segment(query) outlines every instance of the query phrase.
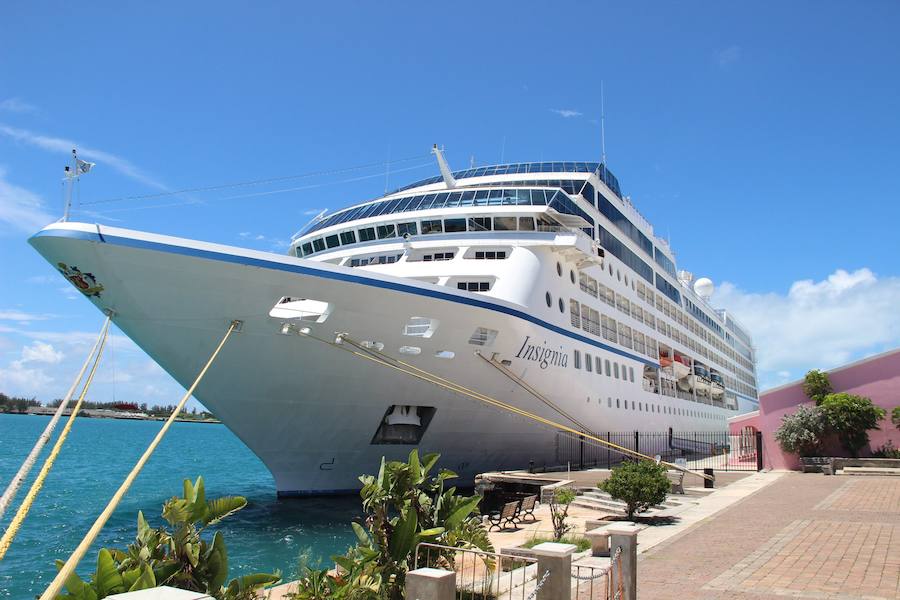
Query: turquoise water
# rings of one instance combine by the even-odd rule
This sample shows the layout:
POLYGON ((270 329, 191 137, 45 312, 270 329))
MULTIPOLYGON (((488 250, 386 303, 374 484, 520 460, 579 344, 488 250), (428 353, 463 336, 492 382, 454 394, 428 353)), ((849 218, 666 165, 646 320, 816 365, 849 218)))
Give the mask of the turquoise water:
MULTIPOLYGON (((224 425, 175 423, 104 529, 97 544, 88 554, 77 571, 82 575, 92 571, 99 546, 125 547, 134 537, 137 510, 142 510, 152 526, 164 523, 159 515, 163 501, 181 493, 183 478, 205 477, 207 497, 239 494, 248 498, 248 507, 220 524, 228 547, 231 576, 262 570, 280 569, 286 577, 294 573, 301 553, 324 559, 343 550, 355 539, 348 523, 360 513, 358 497, 295 499, 277 500, 273 479, 260 461, 224 425)), ((79 418, 27 519, 0 566, 0 598, 31 598, 41 593, 55 573, 54 560, 67 558, 160 427, 161 422, 79 418)), ((0 489, 2 493, 50 417, 0 414, 0 489)), ((4 531, 53 444, 51 440, 0 525, 0 531, 4 531)), ((57 426, 57 434, 63 428, 64 420, 57 426)))

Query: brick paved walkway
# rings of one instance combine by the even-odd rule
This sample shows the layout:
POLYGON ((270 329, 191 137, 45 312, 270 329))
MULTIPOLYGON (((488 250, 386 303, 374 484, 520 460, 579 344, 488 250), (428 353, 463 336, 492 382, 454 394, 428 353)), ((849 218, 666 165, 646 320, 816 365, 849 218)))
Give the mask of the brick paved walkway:
POLYGON ((708 520, 642 554, 639 561, 639 599, 644 600, 687 600, 816 598, 832 600, 875 599, 893 600, 900 597, 900 478, 880 477, 845 477, 792 473, 708 520))

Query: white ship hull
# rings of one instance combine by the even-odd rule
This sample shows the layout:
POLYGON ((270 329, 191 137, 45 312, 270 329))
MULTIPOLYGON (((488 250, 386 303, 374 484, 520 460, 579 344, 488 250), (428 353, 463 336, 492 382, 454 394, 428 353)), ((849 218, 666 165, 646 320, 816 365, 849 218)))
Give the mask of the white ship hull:
POLYGON ((271 470, 280 495, 350 492, 359 488, 358 475, 375 471, 381 458, 404 458, 414 445, 371 443, 390 405, 420 405, 436 409, 418 448, 442 453, 441 465, 459 472, 463 484, 482 471, 556 464, 557 432, 301 335, 282 335, 283 320, 268 315, 280 297, 317 298, 333 306, 325 323, 304 323, 315 335, 332 340, 336 332, 347 332, 353 339, 383 342, 386 353, 480 392, 559 422, 563 419, 477 355, 468 340, 478 326, 500 331, 487 355, 511 361, 510 369, 594 431, 721 431, 734 411, 663 396, 641 389, 641 361, 607 348, 535 315, 525 306, 474 293, 297 258, 93 225, 67 223, 48 226, 30 242, 54 267, 60 263, 92 273, 103 292, 89 299, 99 308, 114 310, 114 323, 185 387, 191 383, 233 319, 242 321, 241 330, 229 341, 194 395, 230 428, 271 470), (586 377, 586 372, 521 358, 526 341, 571 355, 573 347, 586 347, 598 355, 635 368, 637 383, 586 377), (703 418, 615 408, 619 398, 659 407, 688 406, 707 414, 703 418), (403 325, 414 315, 437 319, 441 325, 434 337, 413 339, 403 335, 403 325), (396 349, 412 344, 422 349, 418 356, 401 356, 396 349), (435 357, 441 350, 456 353, 453 359, 435 357))

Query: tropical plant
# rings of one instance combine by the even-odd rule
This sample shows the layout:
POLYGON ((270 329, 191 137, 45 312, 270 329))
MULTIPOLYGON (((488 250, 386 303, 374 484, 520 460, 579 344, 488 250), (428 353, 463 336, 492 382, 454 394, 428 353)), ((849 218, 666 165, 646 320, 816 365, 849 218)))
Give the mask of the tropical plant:
POLYGON ((805 376, 803 386, 804 392, 809 399, 819 405, 827 395, 832 393, 833 389, 827 373, 817 369, 812 369, 805 376))
MULTIPOLYGON (((202 536, 206 529, 245 507, 247 503, 244 497, 232 496, 206 500, 203 478, 199 476, 195 484, 185 478, 183 497, 173 497, 163 505, 162 516, 172 529, 150 527, 140 511, 137 517, 137 537, 125 550, 100 549, 95 572, 86 583, 73 573, 66 582, 67 594, 60 597, 64 600, 99 600, 113 594, 150 588, 164 585, 208 594, 219 600, 249 600, 257 597, 257 590, 266 585, 277 583, 281 577, 276 574, 258 573, 235 578, 225 585, 228 574, 228 555, 221 532, 215 532, 211 541, 202 536)), ((58 569, 63 565, 62 561, 57 561, 58 569)))
POLYGON ((873 452, 873 456, 879 458, 900 459, 900 448, 895 447, 892 441, 889 440, 873 452))
POLYGON ((636 513, 642 512, 664 501, 671 485, 667 476, 665 467, 647 459, 634 462, 626 462, 613 470, 610 477, 598 485, 600 489, 608 493, 614 498, 625 503, 628 518, 633 519, 636 513))
POLYGON ((830 431, 836 434, 841 444, 853 457, 857 457, 861 449, 869 443, 868 430, 879 430, 878 423, 886 414, 885 410, 873 404, 869 398, 843 393, 826 395, 820 404, 830 431))
POLYGON ((550 499, 549 505, 551 514, 551 520, 554 532, 553 537, 553 541, 558 542, 571 530, 571 525, 566 523, 569 507, 576 496, 575 492, 570 488, 565 487, 557 489, 550 499))
POLYGON ((781 425, 774 435, 775 439, 784 451, 804 457, 820 455, 822 440, 827 431, 827 424, 823 410, 819 406, 813 407, 801 406, 792 414, 783 416, 781 425))
MULTIPOLYGON (((351 523, 359 542, 344 555, 332 557, 338 568, 333 575, 324 570, 303 568, 295 598, 303 600, 318 600, 322 598, 384 598, 394 600, 401 598, 406 574, 414 562, 418 543, 428 542, 456 548, 475 548, 489 552, 493 551, 487 532, 478 515, 479 496, 457 496, 455 487, 445 488, 445 482, 457 475, 449 470, 439 470, 435 476, 430 474, 439 459, 439 454, 427 454, 420 458, 417 450, 412 450, 407 462, 382 460, 378 474, 359 477, 363 485, 360 493, 366 524, 351 523)), ((433 559, 452 564, 454 551, 432 554, 433 559)))

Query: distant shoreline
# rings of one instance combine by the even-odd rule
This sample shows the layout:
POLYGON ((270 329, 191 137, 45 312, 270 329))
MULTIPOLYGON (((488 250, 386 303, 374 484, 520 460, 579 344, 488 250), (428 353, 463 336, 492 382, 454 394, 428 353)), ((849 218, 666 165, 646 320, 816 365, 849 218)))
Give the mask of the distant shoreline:
MULTIPOLYGON (((81 418, 109 419, 124 420, 147 421, 165 421, 169 416, 158 416, 148 415, 144 413, 131 413, 123 411, 115 411, 104 409, 82 409, 76 417, 81 418)), ((10 411, 0 412, 0 414, 7 414, 31 416, 51 416, 55 414, 56 408, 44 407, 32 407, 25 411, 10 411)), ((211 424, 221 424, 221 421, 217 419, 195 419, 179 417, 176 422, 211 424)), ((66 416, 71 415, 72 409, 68 408, 62 413, 66 416)))

